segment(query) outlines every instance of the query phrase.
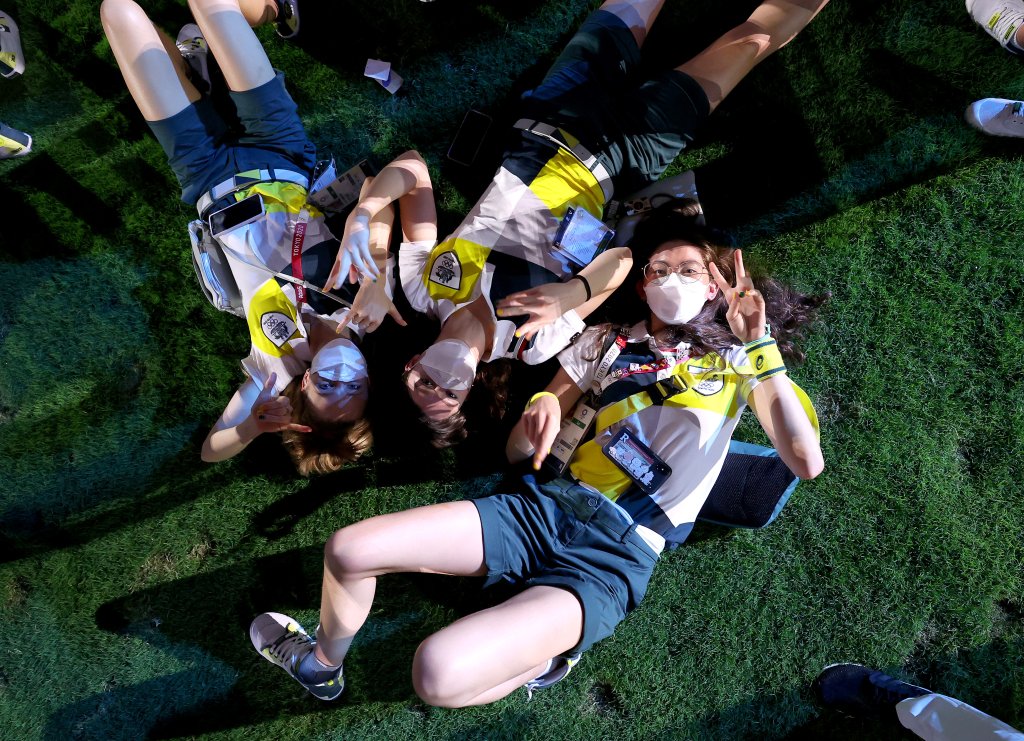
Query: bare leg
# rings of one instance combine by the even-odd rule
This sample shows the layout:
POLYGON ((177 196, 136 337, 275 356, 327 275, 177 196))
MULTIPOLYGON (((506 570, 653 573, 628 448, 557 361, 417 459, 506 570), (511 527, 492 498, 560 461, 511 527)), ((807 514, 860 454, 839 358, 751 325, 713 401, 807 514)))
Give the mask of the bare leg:
POLYGON ((628 26, 635 37, 638 48, 642 46, 649 30, 661 9, 665 0, 637 0, 633 2, 626 0, 606 0, 600 8, 615 15, 628 26))
POLYGON ((708 97, 712 111, 757 64, 792 40, 816 16, 829 0, 765 0, 754 12, 746 22, 728 32, 691 60, 677 68, 692 77, 699 83, 708 97))
POLYGON ((274 21, 277 17, 278 10, 275 0, 239 0, 240 9, 248 24, 254 28, 274 21))
POLYGON ((274 78, 275 73, 260 42, 251 29, 240 7, 239 0, 188 0, 191 11, 220 67, 230 89, 236 92, 244 92, 261 86, 274 78))
POLYGON ((500 605, 465 617, 426 639, 418 648, 413 667, 413 681, 417 694, 429 704, 447 707, 458 707, 490 703, 507 695, 541 673, 550 658, 567 651, 579 642, 583 624, 583 611, 577 597, 569 591, 550 586, 538 586, 529 589, 500 605))
POLYGON ((186 77, 184 61, 172 40, 155 26, 135 0, 104 0, 100 9, 101 22, 129 91, 145 119, 149 121, 159 121, 173 116, 200 99, 200 94, 186 77))
POLYGON ((470 501, 439 504, 372 518, 342 529, 333 534, 326 544, 321 608, 316 650, 317 658, 329 665, 341 665, 356 633, 365 621, 373 600, 377 576, 388 573, 407 572, 436 573, 467 576, 484 574, 482 526, 477 509, 470 501))

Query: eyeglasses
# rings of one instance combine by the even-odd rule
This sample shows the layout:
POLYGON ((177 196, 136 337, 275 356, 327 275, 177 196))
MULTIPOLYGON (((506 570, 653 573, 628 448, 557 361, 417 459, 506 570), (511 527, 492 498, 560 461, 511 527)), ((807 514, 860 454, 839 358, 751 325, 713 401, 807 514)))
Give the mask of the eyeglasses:
POLYGON ((644 266, 643 273, 646 279, 657 282, 663 281, 672 273, 678 274, 684 283, 694 283, 699 281, 701 276, 709 275, 702 263, 693 261, 686 262, 674 267, 662 261, 653 261, 644 266))

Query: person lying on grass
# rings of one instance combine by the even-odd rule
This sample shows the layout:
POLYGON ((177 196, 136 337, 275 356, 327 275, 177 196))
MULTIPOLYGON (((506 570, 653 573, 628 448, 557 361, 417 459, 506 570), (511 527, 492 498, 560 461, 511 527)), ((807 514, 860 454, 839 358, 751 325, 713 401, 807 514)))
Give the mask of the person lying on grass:
MULTIPOLYGON (((527 478, 521 493, 439 504, 371 518, 336 531, 326 543, 319 626, 314 640, 294 618, 273 611, 256 616, 249 629, 254 649, 320 699, 335 699, 344 690, 342 663, 372 606, 377 576, 400 571, 487 577, 487 582, 511 581, 523 590, 500 605, 466 616, 422 641, 413 660, 412 679, 416 693, 429 704, 452 707, 490 703, 523 686, 545 686, 565 675, 578 654, 613 631, 617 623, 640 601, 661 547, 682 542, 716 477, 740 412, 749 401, 786 464, 801 478, 813 478, 824 468, 816 429, 786 373, 777 340, 767 333, 766 319, 781 317, 782 349, 794 357, 790 339, 816 304, 797 295, 767 301, 744 271, 741 254, 713 247, 706 239, 671 222, 668 238, 657 232, 636 248, 644 266, 643 292, 649 308, 623 342, 630 352, 648 353, 671 369, 660 397, 671 407, 647 405, 632 419, 604 397, 596 428, 605 437, 619 430, 640 430, 638 438, 674 470, 658 485, 627 463, 650 493, 631 493, 631 483, 589 443, 580 448, 569 470, 581 483, 562 478, 542 487, 527 478)), ((826 2, 767 0, 744 22, 659 83, 667 96, 696 101, 690 125, 698 123, 758 61, 794 38, 826 2)), ((535 466, 541 463, 564 413, 601 366, 601 330, 592 330, 587 338, 562 352, 563 372, 529 407, 508 445, 514 458, 534 454, 535 466)), ((661 2, 606 3, 586 21, 569 48, 591 47, 580 59, 628 69, 635 66, 639 45, 661 6, 661 2)), ((610 388, 640 391, 653 378, 619 373, 610 388)))
MULTIPOLYGON (((283 6, 291 22, 298 17, 292 0, 279 5, 273 0, 191 0, 190 7, 198 24, 185 27, 179 42, 197 68, 193 72, 172 40, 159 30, 134 0, 105 0, 99 8, 103 27, 132 97, 162 147, 181 186, 181 200, 198 208, 200 219, 257 193, 264 205, 265 215, 219 236, 240 291, 251 337, 251 352, 242 362, 247 378, 232 397, 203 445, 202 458, 217 462, 236 455, 261 433, 283 432, 285 444, 302 475, 334 471, 369 448, 372 439, 365 413, 370 385, 358 340, 383 320, 376 294, 386 291, 384 283, 372 280, 379 270, 368 247, 358 255, 342 253, 337 261, 349 275, 352 262, 365 275, 357 291, 342 285, 336 295, 354 306, 348 315, 341 304, 312 291, 298 294, 291 283, 269 276, 265 270, 288 272, 313 284, 325 285, 340 248, 319 211, 306 203, 308 177, 315 163, 315 148, 306 135, 293 102, 250 25, 274 20, 283 6), (233 138, 197 85, 205 88, 206 42, 216 53, 245 135, 233 138), (292 264, 293 241, 298 223, 306 224, 298 270, 292 264)), ((374 223, 375 239, 386 244, 390 212, 382 209, 374 223)))

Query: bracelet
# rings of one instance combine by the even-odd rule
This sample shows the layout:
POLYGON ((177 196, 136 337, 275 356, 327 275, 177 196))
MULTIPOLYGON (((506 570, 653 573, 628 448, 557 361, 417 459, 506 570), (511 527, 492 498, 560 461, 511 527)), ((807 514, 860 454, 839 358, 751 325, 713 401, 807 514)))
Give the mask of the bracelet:
POLYGON ((535 401, 544 396, 550 396, 554 398, 558 403, 558 396, 552 392, 548 391, 542 391, 533 395, 529 400, 524 410, 524 411, 528 409, 533 405, 535 401))
POLYGON ((572 276, 569 280, 577 279, 581 281, 585 287, 586 295, 586 300, 590 300, 592 297, 592 290, 590 285, 586 277, 581 274, 577 274, 572 276))
POLYGON ((754 370, 754 374, 758 381, 763 381, 774 376, 786 373, 787 369, 778 347, 776 340, 769 335, 745 344, 744 349, 754 370))

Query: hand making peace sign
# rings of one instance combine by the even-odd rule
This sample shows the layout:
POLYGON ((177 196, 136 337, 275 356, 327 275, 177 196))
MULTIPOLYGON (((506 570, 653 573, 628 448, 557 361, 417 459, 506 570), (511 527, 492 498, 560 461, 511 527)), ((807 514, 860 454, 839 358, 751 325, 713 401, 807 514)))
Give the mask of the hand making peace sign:
POLYGON ((760 339, 765 333, 766 319, 765 304, 762 294, 754 288, 754 285, 744 268, 741 250, 737 249, 734 253, 736 286, 731 287, 713 262, 709 264, 709 271, 722 293, 728 305, 726 317, 732 331, 744 344, 760 339))

